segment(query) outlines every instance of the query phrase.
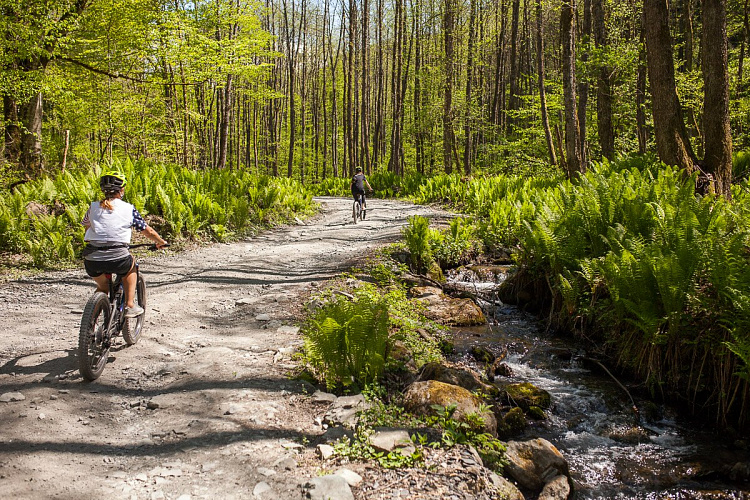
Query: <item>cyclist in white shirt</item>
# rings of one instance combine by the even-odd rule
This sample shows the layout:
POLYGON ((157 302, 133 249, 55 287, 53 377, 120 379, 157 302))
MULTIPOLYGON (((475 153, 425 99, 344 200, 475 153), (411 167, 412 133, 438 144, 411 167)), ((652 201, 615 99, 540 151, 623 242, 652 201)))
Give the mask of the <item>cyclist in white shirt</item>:
POLYGON ((152 227, 148 226, 134 206, 122 200, 126 179, 122 173, 110 170, 104 172, 100 178, 100 186, 104 194, 104 200, 92 202, 81 223, 86 229, 84 239, 88 244, 83 253, 85 270, 96 282, 98 291, 108 293, 110 279, 104 274, 116 274, 121 276, 124 287, 126 304, 125 317, 130 318, 143 314, 143 308, 134 303, 137 276, 134 272, 135 261, 129 251, 132 232, 131 228, 135 228, 155 243, 158 249, 168 244, 152 227))

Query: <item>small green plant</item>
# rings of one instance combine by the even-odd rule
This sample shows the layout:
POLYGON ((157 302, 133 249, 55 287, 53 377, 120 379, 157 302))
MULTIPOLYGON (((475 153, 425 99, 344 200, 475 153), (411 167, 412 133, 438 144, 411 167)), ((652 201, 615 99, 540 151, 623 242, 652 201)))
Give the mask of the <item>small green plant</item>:
POLYGON ((432 409, 436 412, 436 416, 428 419, 431 424, 440 427, 442 431, 441 442, 432 442, 432 447, 451 447, 461 444, 471 445, 475 447, 487 466, 494 469, 499 469, 507 463, 504 455, 505 447, 503 443, 484 430, 485 421, 481 414, 489 410, 489 406, 481 405, 478 413, 467 414, 465 420, 459 421, 453 418, 457 407, 454 403, 448 406, 432 405, 432 409))
POLYGON ((432 249, 430 242, 430 237, 429 222, 427 218, 416 215, 409 217, 407 226, 403 228, 402 233, 407 246, 411 255, 411 262, 414 269, 419 273, 423 273, 429 268, 433 261, 432 249))
POLYGON ((339 294, 331 294, 322 307, 311 314, 303 326, 306 356, 309 363, 330 389, 340 385, 347 387, 354 385, 363 386, 379 379, 384 369, 388 343, 388 305, 384 300, 367 288, 356 290, 353 299, 339 294))

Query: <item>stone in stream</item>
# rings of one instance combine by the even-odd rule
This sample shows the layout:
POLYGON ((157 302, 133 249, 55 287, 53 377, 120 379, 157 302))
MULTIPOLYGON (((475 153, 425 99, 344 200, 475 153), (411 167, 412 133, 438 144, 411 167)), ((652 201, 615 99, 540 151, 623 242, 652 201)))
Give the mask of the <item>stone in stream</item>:
POLYGON ((435 362, 424 364, 417 381, 434 380, 449 384, 460 386, 470 391, 480 390, 488 394, 498 394, 498 389, 494 386, 482 382, 478 374, 469 368, 435 362))
POLYGON ((559 475, 554 478, 545 484, 537 500, 567 500, 571 493, 571 489, 567 477, 559 475))
POLYGON ((474 346, 470 351, 472 355, 479 363, 488 364, 493 364, 496 358, 496 357, 490 350, 485 347, 481 346, 474 346))
POLYGON ((540 438, 521 442, 511 441, 507 443, 506 457, 510 463, 504 468, 506 472, 524 488, 535 491, 541 491, 547 483, 561 475, 569 478, 569 470, 568 463, 556 447, 547 440, 540 438))
POLYGON ((549 408, 551 404, 551 395, 545 390, 541 389, 530 383, 525 382, 523 383, 510 384, 502 388, 505 392, 505 397, 508 403, 519 407, 526 411, 532 406, 536 406, 543 409, 549 408))
POLYGON ((508 411, 498 423, 498 436, 502 439, 506 439, 521 434, 528 426, 526 418, 522 409, 517 407, 508 411))
POLYGON ((410 291, 410 296, 423 303, 427 309, 425 313, 426 317, 444 325, 461 326, 484 325, 486 320, 480 307, 470 299, 459 299, 450 297, 443 294, 440 288, 426 286, 428 287, 413 287, 410 291))
MULTIPOLYGON (((481 399, 462 387, 431 380, 422 382, 415 382, 408 387, 404 394, 403 401, 404 407, 409 411, 421 415, 435 415, 437 411, 431 406, 436 405, 447 407, 455 403, 456 409, 452 417, 459 421, 466 421, 468 414, 480 414, 481 399)), ((497 420, 491 411, 487 410, 480 415, 484 420, 484 430, 495 436, 497 432, 497 420)))

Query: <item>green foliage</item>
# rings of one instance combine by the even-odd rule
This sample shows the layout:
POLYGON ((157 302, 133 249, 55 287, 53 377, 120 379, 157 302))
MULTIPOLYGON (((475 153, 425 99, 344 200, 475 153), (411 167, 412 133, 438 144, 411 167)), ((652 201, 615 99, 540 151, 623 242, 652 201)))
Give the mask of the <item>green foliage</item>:
POLYGON ((489 410, 489 406, 481 405, 479 414, 474 413, 467 415, 466 419, 459 421, 453 418, 457 407, 454 403, 446 407, 436 405, 432 406, 436 413, 436 417, 430 417, 426 419, 429 424, 437 426, 442 429, 441 442, 432 444, 436 447, 440 446, 451 447, 461 444, 471 445, 476 448, 486 465, 491 468, 497 470, 501 469, 507 462, 504 455, 506 448, 501 441, 484 431, 484 420, 481 414, 489 410))
POLYGON ((410 253, 413 268, 418 272, 421 273, 427 270, 433 261, 432 248, 430 242, 431 238, 428 219, 418 215, 408 217, 408 225, 402 229, 402 234, 410 253))
MULTIPOLYGON (((244 171, 214 170, 197 171, 169 165, 160 165, 141 160, 134 163, 129 160, 114 163, 128 178, 124 199, 135 205, 143 216, 161 216, 167 224, 168 237, 204 238, 225 241, 262 225, 282 223, 297 215, 309 214, 313 208, 312 197, 295 181, 254 175, 244 171)), ((101 198, 98 182, 100 168, 83 171, 66 171, 53 178, 48 177, 20 185, 11 193, 0 193, 0 251, 28 253, 37 267, 76 259, 82 250, 84 230, 80 223, 91 202, 101 198), (40 214, 34 216, 32 208, 40 214)))
POLYGON ((331 294, 320 309, 313 312, 307 319, 303 329, 306 356, 309 363, 320 375, 330 389, 337 386, 364 385, 378 380, 384 369, 388 345, 388 303, 370 290, 364 287, 355 291, 354 299, 338 294, 331 294))

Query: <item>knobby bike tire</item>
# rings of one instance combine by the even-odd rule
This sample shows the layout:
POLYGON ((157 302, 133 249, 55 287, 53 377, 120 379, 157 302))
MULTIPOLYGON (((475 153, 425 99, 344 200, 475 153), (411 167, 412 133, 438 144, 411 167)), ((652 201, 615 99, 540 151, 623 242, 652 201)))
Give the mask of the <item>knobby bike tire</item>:
POLYGON ((123 339, 127 345, 133 345, 139 340, 144 322, 147 296, 146 291, 146 285, 142 275, 139 271, 137 281, 135 302, 144 309, 144 313, 135 318, 129 318, 125 319, 122 330, 123 339))
POLYGON ((110 305, 108 295, 97 291, 88 301, 84 309, 79 334, 78 352, 79 370, 84 379, 92 381, 98 378, 105 368, 109 352, 109 337, 105 331, 110 319, 110 305))
POLYGON ((357 201, 354 201, 353 206, 353 210, 352 214, 353 216, 353 221, 355 225, 357 223, 358 213, 358 205, 357 201))

